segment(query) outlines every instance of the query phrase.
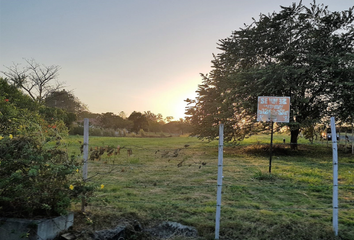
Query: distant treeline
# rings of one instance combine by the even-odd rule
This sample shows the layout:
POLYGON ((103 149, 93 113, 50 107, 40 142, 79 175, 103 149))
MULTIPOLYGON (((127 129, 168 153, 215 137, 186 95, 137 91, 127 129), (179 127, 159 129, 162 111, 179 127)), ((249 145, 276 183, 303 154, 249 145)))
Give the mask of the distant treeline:
POLYGON ((174 122, 172 117, 163 118, 162 114, 155 114, 149 111, 145 111, 144 113, 133 111, 128 118, 123 111, 118 114, 115 114, 111 112, 101 113, 103 114, 92 113, 88 111, 83 111, 77 114, 77 119, 70 129, 69 133, 73 135, 83 134, 83 123, 85 118, 89 118, 90 135, 95 136, 147 136, 156 136, 165 137, 174 134, 183 134, 191 132, 191 124, 186 120, 181 118, 174 122))

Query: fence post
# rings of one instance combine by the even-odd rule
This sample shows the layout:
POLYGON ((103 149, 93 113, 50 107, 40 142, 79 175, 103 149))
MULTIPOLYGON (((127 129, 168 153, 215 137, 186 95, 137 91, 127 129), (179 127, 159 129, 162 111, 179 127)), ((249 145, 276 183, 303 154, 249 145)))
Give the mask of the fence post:
POLYGON ((223 140, 224 128, 224 124, 220 123, 219 128, 219 136, 218 155, 218 169, 217 188, 217 199, 216 212, 215 231, 215 239, 219 239, 220 222, 221 206, 222 183, 223 177, 223 140))
MULTIPOLYGON (((86 118, 84 120, 84 133, 83 152, 83 158, 84 162, 83 169, 83 181, 85 181, 87 180, 88 164, 88 153, 89 135, 89 120, 90 119, 86 118)), ((85 210, 86 201, 84 195, 82 198, 82 204, 81 211, 84 212, 85 210)))
POLYGON ((352 137, 350 138, 352 141, 352 154, 354 154, 354 122, 353 120, 352 127, 352 137))
POLYGON ((332 216, 333 222, 333 227, 335 234, 335 236, 338 236, 338 157, 336 129, 335 122, 335 118, 331 116, 331 124, 332 140, 332 144, 333 150, 332 148, 333 154, 333 199, 332 197, 333 205, 333 218, 332 216))

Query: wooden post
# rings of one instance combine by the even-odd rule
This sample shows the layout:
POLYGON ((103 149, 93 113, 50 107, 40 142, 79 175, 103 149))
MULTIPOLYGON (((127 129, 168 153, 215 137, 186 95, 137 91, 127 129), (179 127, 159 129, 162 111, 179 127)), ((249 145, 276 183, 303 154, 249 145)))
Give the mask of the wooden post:
POLYGON ((335 118, 331 116, 331 124, 332 140, 332 144, 333 150, 332 148, 333 154, 333 196, 332 200, 333 204, 333 218, 332 216, 333 222, 333 227, 335 234, 335 236, 338 236, 338 157, 337 140, 336 133, 335 118))
MULTIPOLYGON (((83 159, 84 163, 83 168, 83 181, 85 181, 87 180, 88 164, 88 153, 89 135, 89 120, 90 119, 86 118, 84 120, 84 134, 83 153, 83 159)), ((82 206, 81 211, 84 212, 85 210, 86 201, 84 195, 82 198, 82 206)))
POLYGON ((217 199, 216 212, 215 231, 215 239, 219 239, 220 222, 221 208, 221 196, 222 192, 223 168, 223 141, 224 125, 220 123, 219 128, 219 137, 218 156, 218 168, 217 187, 217 199))

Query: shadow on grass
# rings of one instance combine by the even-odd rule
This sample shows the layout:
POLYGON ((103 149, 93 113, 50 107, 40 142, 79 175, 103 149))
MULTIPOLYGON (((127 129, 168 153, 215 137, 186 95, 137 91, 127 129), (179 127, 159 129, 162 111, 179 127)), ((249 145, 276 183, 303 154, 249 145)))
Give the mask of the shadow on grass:
MULTIPOLYGON (((308 157, 312 157, 319 158, 325 157, 332 156, 332 148, 331 146, 311 144, 299 144, 296 150, 291 149, 290 144, 274 144, 272 147, 273 156, 308 157)), ((270 144, 256 144, 252 145, 244 146, 239 146, 235 148, 230 148, 226 150, 226 153, 232 154, 232 152, 234 153, 250 155, 268 157, 270 152, 270 144)), ((338 153, 342 156, 351 156, 353 155, 344 148, 338 148, 338 153)))

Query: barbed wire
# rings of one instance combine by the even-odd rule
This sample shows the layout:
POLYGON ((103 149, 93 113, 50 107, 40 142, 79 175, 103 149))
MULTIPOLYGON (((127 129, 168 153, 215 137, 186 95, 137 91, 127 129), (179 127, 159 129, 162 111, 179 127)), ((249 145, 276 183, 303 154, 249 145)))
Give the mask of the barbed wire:
MULTIPOLYGON (((257 186, 239 185, 227 184, 223 184, 222 187, 228 188, 232 188, 236 190, 259 189, 280 189, 284 190, 301 189, 308 189, 312 190, 323 189, 332 190, 333 184, 321 185, 296 186, 283 185, 283 186, 276 185, 266 186, 257 186)), ((170 183, 166 184, 159 184, 156 182, 152 182, 154 183, 144 183, 146 184, 140 183, 129 183, 130 187, 132 185, 139 187, 145 188, 151 186, 157 188, 217 188, 218 186, 216 182, 212 186, 212 184, 205 185, 207 184, 197 185, 175 185, 170 183)), ((339 184, 338 187, 340 188, 354 190, 354 185, 346 184, 339 184)), ((115 186, 120 186, 125 185, 127 184, 115 184, 115 186)))
MULTIPOLYGON (((198 154, 201 160, 197 161, 193 160, 194 155, 190 154, 189 150, 216 148, 218 146, 203 148, 182 148, 181 154, 176 158, 161 156, 161 152, 175 151, 177 148, 167 148, 159 147, 149 148, 131 145, 131 148, 136 147, 136 156, 126 156, 120 155, 113 159, 102 157, 101 161, 88 162, 96 165, 92 167, 105 168, 127 168, 125 171, 140 169, 165 169, 169 171, 176 170, 177 167, 182 170, 188 167, 199 168, 202 173, 204 169, 218 169, 217 155, 209 156, 198 154), (133 162, 145 158, 149 159, 145 162, 133 162), (158 163, 154 162, 153 159, 160 159, 158 163), (182 158, 186 160, 180 164, 182 158), (158 154, 156 149, 161 149, 158 154), (112 160, 119 163, 111 163, 112 160), (145 152, 143 157, 141 152, 145 152)), ((227 209, 259 211, 261 210, 276 211, 318 211, 333 210, 331 198, 322 199, 314 194, 318 192, 322 194, 331 195, 330 191, 333 189, 333 184, 317 184, 301 185, 297 182, 285 185, 280 184, 276 184, 271 181, 263 181, 259 180, 259 185, 223 184, 223 196, 232 198, 240 192, 249 190, 254 191, 258 191, 283 190, 286 195, 288 191, 299 190, 293 192, 296 194, 288 204, 293 205, 301 205, 304 195, 312 202, 310 207, 285 207, 281 206, 267 207, 267 202, 255 200, 253 205, 235 205, 228 203, 222 204, 220 208, 227 209)), ((185 189, 188 191, 210 193, 211 190, 214 191, 218 188, 215 178, 213 183, 207 184, 190 185, 186 184, 175 184, 166 180, 150 179, 145 182, 139 179, 139 182, 115 183, 114 186, 125 188, 143 189, 169 189, 172 191, 175 189, 185 189)), ((92 203, 91 207, 114 208, 120 208, 117 206, 111 206, 116 204, 145 205, 153 205, 173 207, 192 208, 203 208, 210 207, 216 209, 217 205, 209 202, 203 203, 194 203, 167 201, 130 200, 117 197, 112 201, 98 201, 104 204, 92 203)), ((226 156, 227 161, 231 160, 236 162, 223 164, 225 174, 232 168, 240 169, 240 172, 235 172, 235 169, 231 170, 233 175, 240 173, 246 168, 249 168, 251 174, 256 174, 253 169, 260 170, 260 168, 269 166, 268 159, 260 160, 256 161, 251 159, 252 163, 247 164, 243 158, 226 156)), ((354 210, 354 200, 347 199, 351 191, 354 190, 354 185, 350 184, 339 184, 338 189, 346 191, 344 196, 339 196, 339 210, 354 210)), ((329 168, 333 166, 332 160, 327 162, 296 162, 300 167, 321 168, 329 168)), ((275 158, 272 164, 276 163, 273 175, 279 175, 278 170, 281 171, 281 167, 291 167, 294 163, 288 163, 283 160, 275 158)), ((110 193, 108 189, 107 192, 97 192, 98 196, 111 198, 115 193, 110 193)), ((354 163, 347 162, 343 163, 339 162, 339 165, 347 166, 350 170, 354 163)), ((317 144, 308 143, 299 145, 309 145, 313 146, 317 144)), ((257 175, 248 176, 257 179, 257 175)), ((322 142, 318 144, 323 146, 326 142, 322 142)), ((291 145, 289 144, 279 143, 279 145, 291 145)), ((116 169, 115 173, 121 171, 121 169, 116 169)), ((279 155, 280 158, 284 156, 279 155)))
MULTIPOLYGON (((324 207, 301 207, 297 208, 293 207, 269 207, 267 208, 255 206, 243 206, 229 205, 223 204, 219 207, 224 208, 229 208, 241 210, 262 210, 277 211, 281 210, 286 211, 297 211, 318 210, 332 210, 333 208, 332 206, 324 207)), ((149 204, 163 206, 189 207, 197 208, 214 207, 216 208, 218 206, 215 204, 196 204, 182 203, 178 203, 166 201, 164 202, 150 201, 136 200, 138 201, 130 200, 118 200, 119 203, 123 203, 144 204, 149 204)), ((104 205, 97 205, 93 204, 89 206, 96 207, 102 207, 115 208, 115 207, 104 205)), ((354 210, 354 206, 352 207, 343 207, 339 209, 343 210, 354 210)), ((326 204, 331 206, 331 203, 326 204)))
MULTIPOLYGON (((89 164, 104 165, 104 166, 127 167, 137 167, 160 168, 165 168, 171 166, 177 166, 178 164, 179 163, 171 162, 166 162, 167 165, 162 165, 164 164, 158 165, 153 165, 153 163, 149 164, 126 163, 125 164, 115 163, 105 163, 102 159, 100 163, 99 161, 93 162, 89 162, 89 164)), ((205 168, 216 168, 218 167, 217 162, 213 163, 203 161, 201 162, 189 162, 185 161, 181 166, 178 166, 179 168, 184 167, 198 166, 199 167, 202 163, 204 169, 205 168)), ((232 167, 247 168, 268 167, 270 163, 265 163, 263 164, 223 164, 223 167, 232 167)), ((331 162, 329 163, 298 163, 302 166, 323 166, 332 167, 333 163, 331 162)), ((273 165, 278 167, 281 166, 293 166, 292 164, 282 163, 278 161, 274 160, 273 161, 273 165)), ((353 167, 354 169, 354 163, 340 163, 339 161, 338 165, 341 166, 341 165, 346 166, 353 167)), ((179 158, 177 161, 181 161, 179 158)))

